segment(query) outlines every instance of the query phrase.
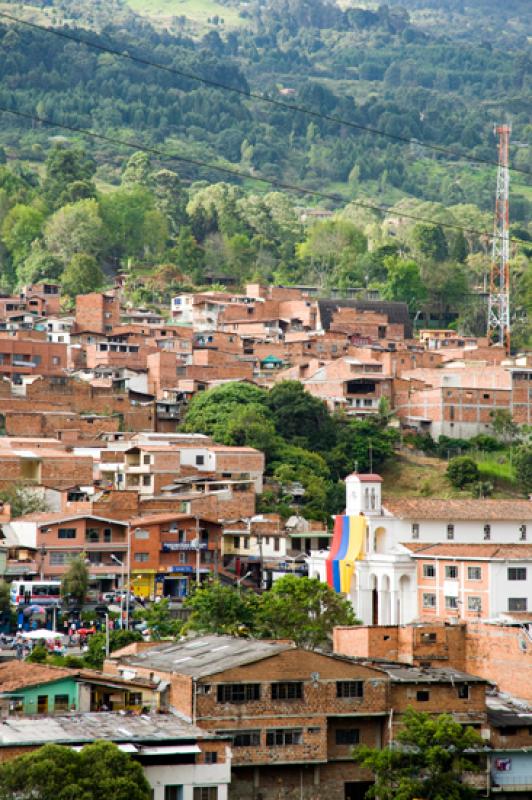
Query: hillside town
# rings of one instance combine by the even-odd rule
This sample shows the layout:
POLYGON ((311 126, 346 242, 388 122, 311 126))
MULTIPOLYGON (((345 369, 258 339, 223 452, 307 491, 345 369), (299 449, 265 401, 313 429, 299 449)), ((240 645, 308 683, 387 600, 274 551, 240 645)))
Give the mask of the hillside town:
POLYGON ((184 426, 190 407, 219 387, 250 385, 266 390, 295 381, 331 413, 353 420, 382 420, 396 432, 392 462, 410 436, 467 440, 493 436, 495 412, 520 431, 532 423, 532 357, 513 357, 484 338, 461 336, 452 330, 416 329, 403 302, 316 297, 310 287, 290 288, 249 284, 244 295, 215 290, 174 296, 167 309, 134 308, 125 301, 120 275, 113 290, 77 296, 72 313, 63 310, 59 285, 45 282, 0 299, 0 493, 0 577, 8 586, 14 632, 5 611, 0 669, 1 762, 53 741, 78 750, 95 739, 112 743, 139 764, 156 800, 275 800, 279 798, 362 800, 373 785, 372 771, 352 757, 355 747, 391 748, 410 713, 444 714, 477 732, 482 745, 475 754, 476 769, 463 778, 481 796, 530 798, 532 788, 532 504, 527 497, 444 497, 390 494, 377 470, 357 469, 344 477, 339 514, 305 514, 302 483, 288 481, 288 499, 275 510, 264 510, 263 498, 275 482, 259 447, 219 443, 214 436, 184 426), (295 637, 250 638, 241 630, 186 631, 191 596, 216 583, 241 596, 264 596, 288 579, 317 582, 349 602, 355 624, 335 625, 327 645, 304 650, 295 637), (157 635, 138 619, 159 607, 184 629, 177 638, 157 635), (73 564, 82 562, 87 578, 86 596, 76 606, 63 591, 73 564), (82 662, 83 650, 103 630, 106 650, 94 668, 82 662), (61 654, 62 662, 24 657, 31 640, 61 654), (110 632, 138 632, 134 642, 110 649, 110 632))

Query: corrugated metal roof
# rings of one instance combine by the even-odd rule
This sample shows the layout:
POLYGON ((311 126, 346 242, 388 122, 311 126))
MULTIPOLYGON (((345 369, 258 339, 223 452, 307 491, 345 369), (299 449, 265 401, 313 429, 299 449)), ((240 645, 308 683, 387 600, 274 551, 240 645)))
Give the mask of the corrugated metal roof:
POLYGON ((166 643, 151 648, 141 653, 120 659, 121 663, 134 667, 134 665, 189 675, 195 678, 204 677, 270 657, 293 648, 294 644, 247 639, 242 639, 226 636, 209 635, 178 642, 166 643))

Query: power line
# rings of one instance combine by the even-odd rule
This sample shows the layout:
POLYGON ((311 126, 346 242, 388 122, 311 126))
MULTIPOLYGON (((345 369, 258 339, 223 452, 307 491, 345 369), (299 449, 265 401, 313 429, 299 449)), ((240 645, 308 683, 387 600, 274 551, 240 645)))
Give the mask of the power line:
MULTIPOLYGON (((196 75, 180 69, 162 64, 109 47, 82 39, 66 31, 48 27, 16 17, 0 10, 0 16, 22 25, 78 43, 97 50, 123 58, 145 66, 149 66, 166 72, 216 88, 233 93, 287 110, 293 111, 354 129, 381 136, 401 143, 412 144, 443 154, 474 163, 483 164, 498 167, 498 162, 494 160, 470 156, 439 145, 426 143, 420 140, 386 132, 378 129, 343 119, 334 115, 325 114, 300 105, 285 102, 250 91, 231 86, 222 82, 196 75)), ((516 167, 509 167, 512 171, 532 176, 532 171, 516 167)))
MULTIPOLYGON (((81 134, 90 138, 148 153, 164 159, 171 160, 217 171, 236 177, 259 182, 283 190, 316 197, 345 204, 346 198, 338 195, 307 188, 277 180, 251 174, 232 168, 218 165, 200 160, 165 152, 151 146, 147 146, 137 142, 123 140, 97 133, 88 129, 56 122, 52 120, 22 111, 8 108, 0 105, 0 112, 8 113, 35 123, 39 123, 81 134)), ((461 231, 490 239, 494 239, 494 234, 489 232, 465 227, 454 223, 444 222, 398 210, 386 205, 379 205, 359 200, 348 200, 349 203, 383 214, 391 212, 400 217, 411 220, 461 231)), ((527 244, 527 242, 516 237, 511 237, 512 242, 527 244)))

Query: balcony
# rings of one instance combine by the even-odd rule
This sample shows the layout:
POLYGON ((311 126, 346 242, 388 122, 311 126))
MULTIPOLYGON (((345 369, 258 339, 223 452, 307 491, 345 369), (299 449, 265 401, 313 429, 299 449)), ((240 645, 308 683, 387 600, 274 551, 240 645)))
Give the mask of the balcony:
POLYGON ((519 776, 515 776, 507 775, 503 773, 497 772, 495 776, 492 775, 492 779, 491 792, 495 794, 501 792, 507 793, 512 792, 527 792, 532 791, 532 773, 527 775, 519 776))

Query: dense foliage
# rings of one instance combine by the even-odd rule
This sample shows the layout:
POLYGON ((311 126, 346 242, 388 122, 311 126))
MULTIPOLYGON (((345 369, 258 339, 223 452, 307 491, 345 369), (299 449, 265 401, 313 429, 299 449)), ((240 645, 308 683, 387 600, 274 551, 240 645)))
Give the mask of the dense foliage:
POLYGON ((301 383, 294 381, 282 381, 267 391, 253 385, 233 382, 196 395, 190 404, 183 427, 185 431, 206 433, 222 444, 256 447, 265 453, 267 485, 261 500, 261 511, 278 511, 288 517, 293 512, 299 497, 304 515, 310 518, 327 520, 330 514, 339 513, 345 505, 345 493, 342 480, 352 470, 368 471, 371 463, 375 469, 392 455, 398 433, 386 426, 386 419, 378 417, 366 420, 350 419, 342 414, 330 414, 325 404, 305 391, 301 383))
POLYGON ((333 627, 339 625, 351 625, 357 622, 350 603, 327 585, 314 578, 304 578, 287 575, 275 582, 271 588, 260 595, 237 588, 227 587, 216 581, 198 588, 184 603, 191 613, 185 628, 203 633, 229 634, 271 639, 283 639, 292 640, 299 646, 309 649, 316 649, 330 646, 333 627))
POLYGON ((97 741, 83 747, 79 753, 71 747, 49 744, 34 751, 4 763, 0 767, 0 800, 11 800, 16 797, 20 800, 70 800, 75 797, 81 800, 107 800, 111 797, 115 800, 149 800, 152 793, 141 765, 110 742, 97 741))
MULTIPOLYGON (((0 23, 0 105, 68 125, 87 127, 102 135, 156 146, 175 156, 236 168, 245 173, 334 193, 338 200, 320 199, 335 215, 311 224, 303 206, 317 200, 222 174, 211 168, 136 152, 122 146, 78 136, 0 113, 0 287, 11 290, 42 279, 60 280, 67 295, 103 287, 117 269, 128 269, 128 295, 135 304, 167 302, 168 292, 223 281, 237 287, 249 279, 286 284, 315 283, 322 291, 372 288, 388 299, 405 301, 416 321, 459 327, 464 333, 481 334, 486 329, 484 290, 489 269, 490 238, 476 232, 491 230, 495 168, 424 148, 420 140, 490 161, 497 157, 492 121, 512 118, 511 165, 530 171, 529 126, 526 81, 530 66, 520 0, 501 8, 486 0, 482 21, 458 0, 442 11, 433 0, 410 0, 406 7, 341 8, 326 0, 276 0, 224 5, 240 23, 232 28, 216 16, 201 32, 189 26, 185 14, 166 19, 161 31, 130 12, 124 0, 99 5, 82 0, 33 0, 42 23, 68 26, 74 36, 179 70, 178 74, 137 63, 34 29, 0 23), (314 116, 245 96, 248 89, 286 104, 308 108, 314 116), (193 79, 194 75, 241 90, 239 95, 193 79), (386 217, 359 204, 391 205, 386 217), (485 44, 494 27, 505 48, 485 44), (434 221, 434 225, 401 217, 402 213, 434 221), (376 135, 357 126, 383 130, 389 137, 376 135), (344 119, 343 125, 322 115, 344 119)), ((530 202, 524 174, 511 175, 511 220, 522 245, 512 245, 514 347, 529 345, 532 292, 530 202)))
POLYGON ((385 800, 411 800, 416 797, 428 800, 473 800, 478 794, 463 781, 463 773, 479 771, 475 759, 475 750, 482 750, 482 740, 472 727, 466 727, 455 721, 450 714, 443 714, 438 717, 408 709, 402 720, 403 725, 396 734, 396 741, 384 749, 376 749, 363 745, 357 747, 354 753, 355 761, 374 772, 376 782, 365 796, 385 800))

